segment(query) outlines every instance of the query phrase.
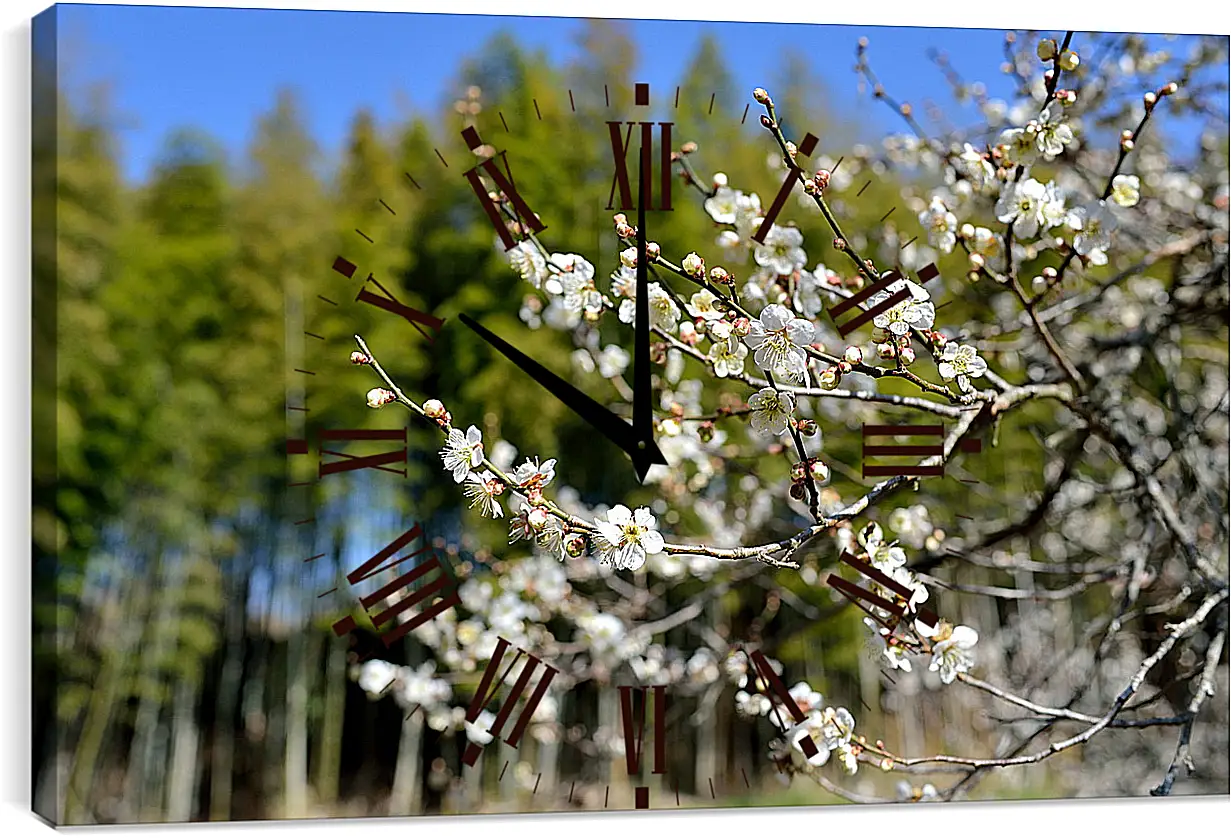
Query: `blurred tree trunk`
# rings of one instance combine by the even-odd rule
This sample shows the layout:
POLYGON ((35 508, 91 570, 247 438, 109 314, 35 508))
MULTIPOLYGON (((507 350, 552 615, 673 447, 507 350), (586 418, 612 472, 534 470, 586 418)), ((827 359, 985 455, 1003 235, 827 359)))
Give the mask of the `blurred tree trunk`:
POLYGON ((284 761, 284 816, 290 818, 302 818, 307 816, 308 795, 307 780, 308 735, 307 731, 308 715, 307 710, 310 674, 307 662, 315 659, 307 651, 308 641, 305 629, 292 632, 288 643, 285 711, 286 741, 284 761))
POLYGON ((166 785, 167 794, 165 807, 166 819, 172 822, 182 822, 191 820, 195 808, 199 763, 199 731, 196 719, 196 710, 198 703, 198 688, 191 678, 181 678, 176 687, 172 725, 170 768, 166 785))
POLYGON ((426 713, 416 712, 403 722, 395 772, 388 808, 388 815, 407 815, 419 813, 421 807, 421 777, 423 720, 426 713))
POLYGON ((246 562, 242 574, 236 573, 231 585, 231 596, 227 597, 226 619, 226 642, 219 682, 211 749, 212 763, 210 774, 211 793, 208 818, 212 820, 228 820, 231 815, 231 802, 234 779, 235 745, 235 715, 238 703, 243 671, 243 640, 249 575, 246 562))
MULTIPOLYGON (((78 742, 66 793, 65 824, 91 824, 90 794, 96 774, 97 760, 110 725, 113 710, 118 703, 124 669, 136 645, 142 624, 140 620, 120 623, 117 640, 114 648, 108 649, 105 642, 100 643, 103 662, 93 688, 78 742)), ((104 639, 110 634, 105 629, 101 634, 104 639)), ((131 613, 125 608, 120 608, 123 613, 131 613)))
POLYGON ((338 799, 342 738, 345 708, 346 682, 346 638, 338 638, 331 633, 327 640, 327 657, 324 689, 325 693, 323 715, 318 731, 320 742, 317 765, 316 782, 317 795, 323 805, 330 806, 338 799))

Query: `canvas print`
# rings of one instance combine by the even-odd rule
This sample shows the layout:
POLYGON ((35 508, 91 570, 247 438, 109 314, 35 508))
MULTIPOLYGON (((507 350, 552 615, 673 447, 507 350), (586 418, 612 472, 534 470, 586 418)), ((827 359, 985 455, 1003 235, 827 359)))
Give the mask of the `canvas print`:
POLYGON ((54 824, 507 814, 1228 794, 1228 38, 1215 35, 70 5, 52 6, 33 21, 33 810, 54 824))

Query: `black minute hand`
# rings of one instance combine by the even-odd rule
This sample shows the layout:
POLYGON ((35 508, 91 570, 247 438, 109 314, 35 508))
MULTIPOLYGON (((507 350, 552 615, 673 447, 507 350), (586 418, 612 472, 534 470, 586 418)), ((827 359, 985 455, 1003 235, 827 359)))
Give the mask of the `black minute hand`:
POLYGON ((637 250, 635 324, 633 425, 638 445, 637 452, 631 455, 639 478, 643 483, 651 464, 668 464, 653 438, 653 398, 650 363, 650 324, 648 290, 648 270, 646 212, 647 184, 651 170, 648 164, 651 148, 643 141, 640 151, 638 173, 637 250))

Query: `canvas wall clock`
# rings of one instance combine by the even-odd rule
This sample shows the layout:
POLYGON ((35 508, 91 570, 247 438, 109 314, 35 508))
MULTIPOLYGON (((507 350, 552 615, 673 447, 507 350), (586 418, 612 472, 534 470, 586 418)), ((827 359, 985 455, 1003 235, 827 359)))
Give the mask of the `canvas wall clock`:
POLYGON ((544 812, 1227 793, 1227 39, 1153 34, 869 29, 823 60, 797 51, 750 59, 741 42, 805 43, 826 30, 804 25, 57 6, 35 20, 35 410, 35 811, 56 824, 544 812), (153 56, 121 51, 114 101, 94 97, 65 31, 141 33, 153 56), (202 64, 220 39, 303 56, 290 66, 233 79, 202 64), (667 40, 689 55, 681 71, 651 59, 667 40), (145 108, 151 128, 125 129, 113 116, 145 108), (384 55, 382 38, 423 45, 384 55))

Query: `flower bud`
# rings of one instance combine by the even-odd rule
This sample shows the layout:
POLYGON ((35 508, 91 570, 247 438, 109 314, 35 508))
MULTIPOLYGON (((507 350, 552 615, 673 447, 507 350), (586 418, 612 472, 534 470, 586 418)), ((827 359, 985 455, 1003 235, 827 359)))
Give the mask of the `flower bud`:
POLYGON ((546 526, 548 519, 548 513, 539 506, 530 510, 527 516, 527 521, 535 530, 541 530, 546 526))
POLYGON ((1143 102, 1147 110, 1151 110, 1156 103, 1158 98, 1156 93, 1152 91, 1147 91, 1143 96, 1143 102))
POLYGON ((712 185, 715 189, 727 186, 728 184, 728 176, 722 172, 714 172, 712 179, 712 185))
POLYGON ((804 500, 807 495, 807 490, 805 484, 801 482, 795 482, 791 484, 789 491, 791 497, 796 500, 800 501, 804 500))
POLYGON ((1051 61, 1057 56, 1058 48, 1056 41, 1050 38, 1046 38, 1039 41, 1035 51, 1041 61, 1051 61))
POLYGON ((803 189, 806 195, 817 195, 821 190, 820 188, 811 178, 803 181, 803 189))
POLYGON ((973 252, 969 254, 968 260, 970 265, 976 271, 983 268, 985 264, 985 260, 983 256, 977 252, 973 252))
POLYGON ((656 242, 647 242, 646 249, 647 257, 653 260, 657 260, 661 253, 660 245, 656 242))
POLYGON ((847 243, 844 239, 840 237, 836 237, 833 241, 832 245, 835 250, 845 251, 847 247, 847 243))
POLYGON ((1064 71, 1069 72, 1076 70, 1080 63, 1080 59, 1078 55, 1075 51, 1069 50, 1061 54, 1059 60, 1059 65, 1064 71))
POLYGON ((631 247, 622 251, 620 255, 620 261, 623 266, 627 268, 635 268, 638 260, 638 249, 631 247))
POLYGON ((799 482, 804 480, 806 476, 805 466, 802 461, 798 461, 791 464, 790 471, 790 475, 792 482, 799 482))
POLYGON ((717 284, 730 284, 731 276, 727 270, 719 265, 710 270, 710 279, 717 284))
POLYGON ((969 223, 965 223, 959 228, 959 233, 962 238, 968 239, 974 237, 975 233, 975 227, 969 223))
POLYGON ((1134 143, 1132 139, 1122 139, 1120 144, 1123 151, 1128 152, 1132 150, 1134 146, 1134 143))
POLYGON ((734 329, 734 324, 724 319, 712 321, 708 325, 708 332, 712 340, 717 341, 727 340, 731 335, 734 329))
POLYGON ((806 437, 810 437, 815 436, 819 429, 817 422, 813 419, 805 418, 797 421, 797 428, 802 435, 806 437))
POLYGON ((1047 287, 1047 281, 1041 276, 1035 276, 1031 282, 1032 289, 1037 292, 1043 292, 1047 287))
POLYGON ((947 336, 938 331, 932 331, 932 341, 935 348, 942 348, 947 344, 948 340, 947 336))
POLYGON ((831 172, 827 170, 819 170, 814 175, 813 180, 819 191, 824 191, 829 185, 831 178, 831 172))
POLYGON ((567 555, 572 558, 578 558, 584 555, 586 550, 586 544, 585 537, 579 533, 575 533, 569 535, 564 538, 564 548, 567 555))
POLYGON ((851 372, 852 368, 851 364, 844 360, 838 362, 837 367, 839 374, 843 375, 851 372))
POLYGON ((740 316, 736 318, 732 323, 733 331, 736 337, 744 338, 750 334, 751 326, 751 322, 748 318, 740 316))
POLYGON ((1176 94, 1179 88, 1178 84, 1175 82, 1171 82, 1161 88, 1160 88, 1158 92, 1160 96, 1168 96, 1176 94))
POLYGON ((700 424, 697 429, 697 433, 700 440, 704 443, 709 443, 713 440, 715 433, 715 424, 711 421, 705 421, 700 424))
POLYGON ((839 367, 831 366, 821 372, 819 378, 819 383, 822 388, 828 390, 832 390, 836 388, 840 381, 840 372, 839 367))
POLYGON ((892 358, 894 354, 894 346, 890 343, 876 343, 876 351, 879 358, 886 359, 892 358))
POLYGON ((811 478, 819 482, 824 482, 828 480, 830 476, 830 470, 828 466, 818 459, 812 459, 809 464, 808 470, 811 478))
POLYGON ((767 91, 764 88, 756 87, 753 92, 754 99, 759 103, 763 105, 767 105, 771 103, 770 97, 767 91))
POLYGON ((697 142, 689 141, 683 144, 680 149, 681 154, 688 155, 696 152, 698 148, 697 142))
POLYGON ((899 357, 904 365, 908 366, 914 363, 916 356, 915 350, 910 346, 901 349, 899 353, 899 357))
POLYGON ((844 352, 843 357, 845 361, 853 365, 861 364, 863 360, 863 354, 861 349, 857 346, 848 346, 844 352))
POLYGON ((773 130, 774 124, 767 115, 761 115, 760 120, 762 126, 768 129, 773 130))
POLYGON ((618 237, 622 239, 630 239, 635 237, 636 233, 634 228, 626 224, 621 224, 616 226, 616 232, 618 237))
POLYGON ((446 415, 446 409, 442 402, 436 399, 429 399, 423 403, 423 409, 425 414, 429 417, 435 419, 439 419, 446 415))
POLYGON ((698 336, 696 328, 692 322, 688 321, 682 321, 679 327, 679 335, 681 342, 691 346, 695 346, 698 340, 698 336))
POLYGON ((785 146, 786 150, 790 158, 793 160, 796 158, 798 151, 796 144, 790 141, 786 141, 785 146))
POLYGON ((628 221, 627 216, 623 213, 618 213, 613 216, 613 221, 615 225, 627 225, 628 221))
POLYGON ((350 362, 355 365, 365 365, 370 363, 370 358, 362 352, 357 351, 353 351, 350 356, 350 362))
POLYGON ((396 398, 394 393, 384 388, 373 388, 367 394, 367 403, 369 407, 374 409, 382 407, 383 405, 391 402, 396 398))
POLYGON ((1058 275, 1057 270, 1051 266, 1043 267, 1042 276, 1050 282, 1055 280, 1058 275))

